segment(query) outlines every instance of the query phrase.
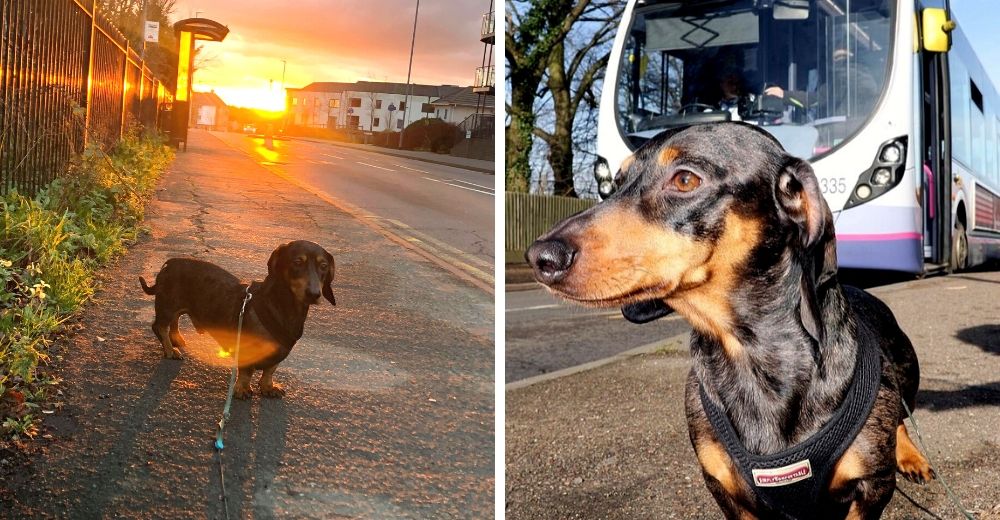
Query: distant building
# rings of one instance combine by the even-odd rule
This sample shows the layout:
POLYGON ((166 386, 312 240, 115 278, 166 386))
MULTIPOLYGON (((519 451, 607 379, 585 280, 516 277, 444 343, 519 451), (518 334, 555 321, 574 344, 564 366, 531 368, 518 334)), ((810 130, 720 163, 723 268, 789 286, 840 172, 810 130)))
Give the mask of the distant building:
MULTIPOLYGON (((410 104, 406 105, 407 84, 398 83, 360 81, 355 83, 333 82, 316 82, 299 89, 292 88, 286 89, 288 124, 302 127, 335 129, 343 128, 377 132, 386 130, 401 131, 404 125, 425 117, 438 117, 435 113, 437 108, 431 103, 466 89, 452 85, 439 86, 410 84, 410 104)), ((452 123, 455 118, 447 118, 452 123)))
POLYGON ((229 109, 227 104, 213 91, 209 92, 193 92, 191 99, 191 108, 190 126, 198 128, 226 131, 229 123, 229 109))
POLYGON ((466 87, 449 94, 445 95, 430 103, 434 109, 434 116, 447 122, 455 124, 459 124, 463 122, 470 116, 477 113, 494 114, 494 96, 486 95, 485 107, 482 96, 474 91, 474 87, 466 87))

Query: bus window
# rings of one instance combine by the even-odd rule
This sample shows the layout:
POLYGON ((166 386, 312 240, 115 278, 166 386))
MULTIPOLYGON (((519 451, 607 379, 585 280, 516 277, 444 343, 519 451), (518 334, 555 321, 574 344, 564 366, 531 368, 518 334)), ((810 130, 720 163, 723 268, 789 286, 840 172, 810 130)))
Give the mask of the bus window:
POLYGON ((888 0, 800 0, 794 10, 760 8, 761 2, 743 0, 734 2, 654 3, 636 8, 617 79, 617 122, 633 148, 664 129, 701 122, 728 120, 741 120, 760 125, 776 136, 791 153, 810 159, 831 149, 854 133, 872 112, 884 86, 891 48, 891 10, 888 0))

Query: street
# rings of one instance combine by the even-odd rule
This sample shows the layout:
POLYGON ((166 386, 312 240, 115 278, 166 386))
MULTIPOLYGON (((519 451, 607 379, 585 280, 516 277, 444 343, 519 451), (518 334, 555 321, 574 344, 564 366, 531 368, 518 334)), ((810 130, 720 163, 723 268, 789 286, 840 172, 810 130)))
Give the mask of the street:
POLYGON ((527 290, 506 292, 505 357, 505 383, 517 381, 609 357, 624 351, 691 331, 686 322, 675 314, 652 323, 641 326, 626 321, 619 309, 598 309, 588 308, 562 301, 541 287, 527 290))
MULTIPOLYGON (((691 366, 686 342, 674 346, 612 362, 598 367, 506 391, 506 518, 719 518, 718 509, 704 485, 701 471, 689 442, 683 406, 684 382, 691 366)), ((999 518, 1000 506, 1000 461, 994 456, 1000 448, 1000 380, 1000 324, 997 319, 996 296, 1000 273, 994 269, 905 281, 879 285, 868 290, 888 304, 913 343, 919 358, 921 377, 915 413, 931 464, 975 518, 999 518)), ((617 348, 601 351, 607 356, 687 327, 683 321, 665 324, 659 332, 645 334, 650 325, 631 326, 644 332, 601 333, 623 321, 593 311, 572 311, 562 305, 528 311, 514 309, 553 304, 551 298, 532 291, 508 294, 508 331, 515 329, 523 358, 556 366, 567 357, 569 341, 589 351, 576 354, 573 362, 597 355, 599 344, 612 344, 617 348), (532 342, 520 336, 531 329, 536 337, 532 342), (543 322, 555 324, 545 330, 543 322)), ((898 489, 884 516, 890 519, 961 518, 939 480, 922 486, 898 479, 898 489)), ((875 275, 853 275, 851 281, 865 286, 876 285, 875 275)))
POLYGON ((494 237, 493 176, 479 172, 342 146, 333 143, 292 139, 274 139, 269 147, 263 137, 213 131, 214 136, 249 155, 260 164, 335 199, 336 203, 379 226, 446 264, 491 287, 493 283, 494 237))
MULTIPOLYGON (((0 517, 19 518, 483 518, 492 514, 494 503, 494 308, 492 294, 442 268, 442 259, 424 256, 358 216, 289 181, 239 149, 249 137, 191 130, 189 150, 181 153, 159 183, 144 224, 150 229, 117 264, 100 272, 102 288, 69 326, 70 334, 54 345, 52 361, 62 380, 52 414, 46 413, 31 465, 0 467, 0 517), (151 331, 154 299, 139 290, 138 276, 152 277, 168 257, 191 256, 216 263, 243 280, 264 279, 271 250, 292 239, 313 240, 336 258, 335 307, 322 300, 309 311, 304 334, 274 374, 288 393, 281 399, 234 400, 221 457, 211 448, 226 396, 231 360, 217 356, 218 345, 182 317, 180 328, 188 343, 181 361, 165 359, 151 331)), ((462 190, 447 191, 428 182, 427 197, 475 215, 492 210, 491 197, 474 192, 475 205, 462 190)), ((467 223, 440 222, 434 227, 470 230, 450 245, 472 255, 479 232, 493 235, 470 216, 467 223)), ((365 170, 347 174, 333 166, 308 163, 295 173, 338 176, 337 189, 351 190, 365 170)), ((392 213, 387 203, 370 212, 430 234, 435 231, 404 210, 392 213)), ((288 144, 298 162, 324 146, 288 144)), ((373 202, 358 191, 336 192, 337 197, 350 195, 357 209, 373 202)), ((385 186, 405 186, 401 175, 385 186)))

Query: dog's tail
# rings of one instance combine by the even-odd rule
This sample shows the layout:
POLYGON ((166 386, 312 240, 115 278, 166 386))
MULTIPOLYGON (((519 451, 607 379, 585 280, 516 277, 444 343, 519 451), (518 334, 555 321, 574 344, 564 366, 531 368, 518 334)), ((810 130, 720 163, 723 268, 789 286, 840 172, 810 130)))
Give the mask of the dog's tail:
POLYGON ((155 285, 151 287, 147 285, 147 283, 144 278, 140 275, 139 279, 142 289, 146 294, 151 295, 156 295, 156 287, 155 285))

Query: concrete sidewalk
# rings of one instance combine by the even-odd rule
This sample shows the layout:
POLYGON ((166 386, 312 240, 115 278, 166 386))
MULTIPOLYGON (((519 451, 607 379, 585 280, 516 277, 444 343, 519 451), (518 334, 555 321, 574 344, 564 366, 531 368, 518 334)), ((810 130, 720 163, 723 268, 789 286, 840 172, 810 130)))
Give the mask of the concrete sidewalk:
MULTIPOLYGON (((506 392, 506 519, 581 518, 721 518, 721 513, 706 489, 700 469, 690 444, 683 406, 684 381, 691 366, 686 346, 643 352, 583 371, 569 370, 561 378, 541 377, 535 385, 513 384, 506 392)), ((915 413, 934 468, 949 483, 962 502, 979 519, 1000 519, 1000 351, 1000 329, 996 315, 996 298, 1000 281, 999 272, 983 272, 913 281, 871 290, 890 306, 917 349, 921 371, 921 388, 915 413)), ((898 489, 883 518, 894 519, 935 518, 921 507, 942 518, 961 518, 939 481, 922 486, 898 478, 898 489)))
POLYGON ((118 264, 100 272, 103 288, 77 319, 77 326, 52 358, 61 378, 62 406, 45 420, 38 444, 41 453, 25 467, 0 467, 0 518, 219 518, 223 516, 218 460, 211 447, 226 394, 230 360, 217 358, 218 345, 207 336, 199 336, 185 317, 180 328, 188 342, 183 361, 165 360, 149 328, 154 302, 138 288, 138 275, 151 279, 168 257, 187 255, 215 262, 242 279, 263 279, 270 251, 292 238, 316 241, 335 255, 337 307, 324 303, 311 308, 303 336, 274 374, 288 393, 281 399, 235 400, 226 430, 224 464, 230 518, 486 518, 494 509, 494 396, 493 305, 490 297, 388 239, 358 219, 282 179, 206 132, 191 130, 190 143, 161 180, 146 214, 149 231, 118 264))
POLYGON ((465 169, 493 175, 496 173, 496 164, 492 161, 480 160, 422 151, 399 150, 371 145, 351 143, 313 138, 288 136, 287 139, 329 144, 335 146, 409 159, 465 169))

